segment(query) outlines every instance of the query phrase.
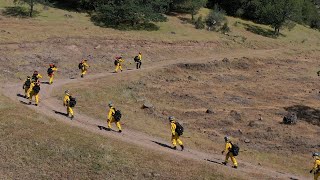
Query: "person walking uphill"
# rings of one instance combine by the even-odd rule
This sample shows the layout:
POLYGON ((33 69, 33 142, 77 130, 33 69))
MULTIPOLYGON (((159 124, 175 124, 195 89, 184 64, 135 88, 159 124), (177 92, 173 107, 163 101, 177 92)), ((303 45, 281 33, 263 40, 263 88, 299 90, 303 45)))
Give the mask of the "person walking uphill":
POLYGON ((23 88, 25 92, 24 98, 29 98, 28 90, 30 89, 31 83, 31 77, 29 76, 27 76, 27 80, 24 82, 23 87, 23 88))
POLYGON ((83 78, 85 74, 86 74, 89 67, 90 67, 87 63, 87 59, 85 59, 79 63, 78 67, 81 71, 81 78, 83 78))
POLYGON ((48 67, 47 73, 50 79, 49 80, 49 81, 50 86, 53 82, 54 76, 55 71, 57 71, 57 69, 55 65, 53 64, 49 64, 49 69, 48 67))
POLYGON ((35 106, 38 106, 39 100, 40 84, 40 82, 38 81, 33 81, 30 86, 30 87, 28 91, 29 103, 31 106, 32 102, 32 97, 35 96, 35 106))
POLYGON ((116 57, 115 62, 114 60, 115 69, 115 73, 117 73, 120 68, 121 72, 123 71, 122 67, 122 63, 124 63, 124 61, 121 56, 120 57, 116 57))
POLYGON ((184 150, 184 146, 182 140, 181 142, 180 137, 183 133, 183 127, 177 122, 176 122, 174 117, 172 116, 170 116, 169 119, 171 127, 172 138, 171 139, 173 145, 173 149, 175 150, 178 148, 176 147, 177 143, 180 145, 181 149, 182 152, 184 150))
POLYGON ((238 166, 237 162, 235 158, 238 154, 239 150, 238 146, 237 146, 233 144, 232 143, 229 137, 225 136, 227 137, 224 137, 225 142, 226 144, 225 143, 225 148, 222 152, 223 155, 225 151, 226 152, 227 152, 225 159, 225 161, 221 164, 227 165, 229 157, 230 157, 232 162, 233 162, 233 168, 237 168, 238 166))
POLYGON ((136 63, 136 69, 140 69, 141 68, 142 60, 142 54, 143 53, 139 52, 138 56, 135 56, 134 60, 136 63))
POLYGON ((76 103, 76 99, 70 95, 70 91, 68 90, 67 91, 66 89, 64 98, 63 102, 63 105, 67 107, 67 114, 68 118, 70 115, 71 121, 74 117, 74 113, 72 108, 75 107, 76 103))
POLYGON ((119 120, 120 122, 121 116, 121 112, 118 110, 117 110, 114 108, 112 103, 110 103, 108 104, 109 108, 108 117, 107 124, 108 122, 108 128, 111 129, 111 123, 115 122, 118 129, 118 132, 121 133, 122 131, 122 129, 119 120))
POLYGON ((314 166, 312 170, 310 170, 310 173, 314 173, 314 180, 318 180, 318 179, 320 176, 320 153, 313 153, 312 157, 315 159, 314 166))

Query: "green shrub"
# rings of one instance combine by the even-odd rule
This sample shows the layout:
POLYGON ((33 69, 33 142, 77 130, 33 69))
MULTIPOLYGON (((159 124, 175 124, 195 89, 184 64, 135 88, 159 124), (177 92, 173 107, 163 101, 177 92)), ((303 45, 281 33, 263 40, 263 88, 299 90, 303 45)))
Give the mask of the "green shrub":
POLYGON ((205 21, 209 31, 217 31, 226 20, 225 14, 222 10, 218 10, 218 8, 216 8, 210 12, 206 18, 206 20, 205 21))
POLYGON ((204 20, 203 22, 203 17, 201 16, 199 16, 195 22, 195 28, 198 29, 204 29, 205 27, 204 20))
POLYGON ((230 29, 228 25, 228 22, 225 22, 221 28, 220 31, 225 34, 226 33, 230 32, 230 29))

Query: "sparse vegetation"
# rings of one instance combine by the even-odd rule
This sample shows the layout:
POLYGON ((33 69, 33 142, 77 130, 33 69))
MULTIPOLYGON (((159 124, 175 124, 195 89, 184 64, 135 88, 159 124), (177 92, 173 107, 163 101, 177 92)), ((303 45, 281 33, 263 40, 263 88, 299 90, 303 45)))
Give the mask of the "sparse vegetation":
MULTIPOLYGON (((106 179, 247 179, 247 177, 268 178, 263 169, 279 174, 271 175, 271 179, 282 173, 297 174, 306 178, 310 162, 310 152, 317 150, 320 127, 318 120, 320 116, 317 99, 317 79, 320 33, 296 22, 293 30, 281 29, 280 36, 275 39, 274 30, 268 24, 264 25, 237 18, 219 15, 222 20, 216 30, 229 33, 227 35, 195 29, 194 26, 202 27, 210 10, 201 8, 195 16, 196 24, 191 24, 190 14, 176 13, 168 13, 166 22, 154 22, 150 19, 135 22, 137 29, 146 22, 154 23, 159 29, 155 31, 122 31, 93 25, 88 14, 81 12, 85 10, 95 15, 97 7, 90 1, 85 0, 65 12, 64 7, 55 5, 44 10, 41 4, 34 7, 40 13, 32 18, 13 18, 5 11, 13 7, 12 0, 0 1, 1 16, 0 39, 0 80, 5 88, 18 83, 14 90, 3 88, 0 99, 0 125, 2 132, 0 163, 0 179, 18 179, 22 177, 26 179, 106 179), (46 91, 44 96, 40 95, 40 107, 32 107, 19 103, 16 93, 22 91, 20 84, 34 69, 45 75, 48 64, 54 62, 59 68, 56 81, 62 84, 70 82, 64 86, 54 85, 49 87, 54 91, 53 95, 46 91), (242 149, 239 159, 240 168, 236 171, 228 167, 219 166, 224 156, 220 156, 225 135, 233 136, 242 149), (117 135, 98 129, 98 125, 106 125, 106 104, 111 100, 123 113, 123 135, 116 139, 117 135), (186 130, 183 139, 188 150, 180 154, 165 147, 170 145, 170 132, 167 120, 167 115, 173 115, 182 122, 186 130), (54 114, 53 110, 64 112, 65 108, 61 104, 62 93, 66 89, 70 89, 78 99, 78 105, 75 109, 76 117, 75 121, 70 122, 58 114, 54 114), (150 137, 165 141, 145 146, 126 143, 120 138, 128 138, 125 130, 132 132, 143 132, 143 139, 150 137), (90 56, 91 67, 87 77, 79 81, 77 65, 81 59, 90 56), (287 126, 280 123, 286 111, 297 112, 298 121, 295 126, 287 126), (126 61, 123 73, 113 74, 113 57, 121 54, 126 61), (139 51, 143 52, 143 68, 139 71, 128 71, 134 67, 132 58, 139 51), (140 109, 145 99, 154 105, 155 109, 140 109), (184 157, 197 152, 201 153, 197 162, 184 157), (203 160, 203 153, 209 153, 208 158, 214 157, 212 162, 203 160), (258 167, 261 171, 253 171, 251 168, 258 167), (82 7, 81 3, 86 4, 86 9, 82 7), (205 113, 209 108, 212 113, 205 113), (262 113, 263 120, 258 119, 262 113)), ((19 10, 24 17, 29 15, 27 5, 22 5, 19 10)), ((249 10, 243 8, 236 11, 236 16, 244 17, 249 10)), ((131 21, 124 22, 123 29, 131 26, 131 21)), ((43 89, 50 88, 43 83, 43 89)), ((48 79, 44 75, 43 82, 48 79)))

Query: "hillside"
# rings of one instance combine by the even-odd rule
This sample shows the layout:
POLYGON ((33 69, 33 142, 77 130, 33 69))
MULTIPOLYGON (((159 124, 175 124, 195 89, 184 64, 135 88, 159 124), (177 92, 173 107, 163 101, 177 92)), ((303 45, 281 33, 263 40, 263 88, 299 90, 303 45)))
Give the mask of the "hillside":
MULTIPOLYGON (((94 26, 87 14, 67 11, 55 8, 35 7, 39 13, 36 18, 18 18, 6 13, 13 4, 8 0, 0 1, 0 48, 1 100, 0 107, 1 147, 0 179, 177 179, 306 179, 311 177, 308 173, 311 167, 311 152, 319 151, 320 145, 317 138, 320 134, 319 109, 319 89, 317 72, 319 66, 320 32, 298 25, 291 31, 283 30, 279 39, 269 36, 272 29, 267 26, 257 24, 228 16, 231 32, 227 34, 197 30, 185 20, 189 16, 180 14, 168 16, 168 21, 159 23, 160 31, 122 31, 94 26), (46 71, 49 64, 53 62, 59 67, 54 85, 41 84, 40 107, 26 105, 27 100, 16 95, 23 93, 21 86, 26 77, 36 70, 44 75, 43 82, 47 81, 46 71), (224 158, 221 154, 224 145, 223 138, 227 134, 241 147, 238 170, 220 165, 224 158), (183 138, 187 151, 181 152, 170 149, 170 132, 167 116, 174 115, 186 129, 183 138), (110 100, 123 111, 123 134, 103 130, 106 125, 106 107, 110 100), (66 109, 62 106, 63 93, 67 88, 79 99, 75 111, 75 120, 71 121, 62 115, 66 109), (290 126, 281 124, 282 118, 289 111, 297 112, 299 120, 298 125, 290 126), (90 66, 87 78, 80 79, 77 67, 80 60, 88 57, 90 66), (123 73, 112 73, 114 69, 113 58, 121 54, 126 61, 123 73), (135 70, 132 58, 139 51, 143 52, 143 64, 141 70, 135 70), (154 109, 140 109, 145 101, 153 103, 154 109), (212 114, 206 113, 207 109, 213 110, 212 114)), ((207 14, 204 8, 199 14, 207 14)))

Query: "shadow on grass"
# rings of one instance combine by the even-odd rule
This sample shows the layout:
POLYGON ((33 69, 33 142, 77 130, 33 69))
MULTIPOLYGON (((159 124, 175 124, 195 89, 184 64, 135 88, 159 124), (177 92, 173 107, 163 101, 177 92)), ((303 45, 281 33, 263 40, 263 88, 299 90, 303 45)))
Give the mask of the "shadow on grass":
POLYGON ((155 31, 159 30, 159 26, 155 25, 155 24, 150 22, 148 23, 142 23, 134 25, 133 26, 128 23, 126 23, 118 25, 108 24, 104 22, 107 22, 103 20, 96 16, 93 16, 90 18, 94 25, 105 28, 111 28, 124 31, 137 30, 154 31, 155 31))
MULTIPOLYGON (((28 18, 30 17, 29 14, 29 10, 24 7, 18 6, 15 6, 11 7, 5 7, 3 11, 2 10, 2 15, 10 17, 28 18)), ((34 9, 33 13, 33 17, 37 16, 39 13, 39 11, 35 11, 34 9)))
POLYGON ((166 148, 173 149, 172 147, 166 144, 155 141, 151 141, 154 143, 166 148))
POLYGON ((26 98, 25 95, 23 95, 19 93, 19 94, 16 95, 19 97, 26 98))
POLYGON ((315 125, 320 126, 320 110, 318 109, 317 109, 303 105, 296 105, 292 106, 283 108, 287 111, 291 112, 295 112, 297 115, 298 120, 303 120, 311 124, 315 125))
POLYGON ((99 130, 112 131, 114 130, 111 129, 100 125, 96 126, 100 129, 99 130))
POLYGON ((177 18, 183 22, 180 23, 185 24, 192 24, 193 26, 194 22, 191 18, 181 17, 179 17, 177 18))
POLYGON ((53 110, 55 114, 57 114, 62 115, 67 117, 68 115, 69 114, 65 113, 59 111, 53 110))
POLYGON ((214 163, 221 165, 225 165, 221 163, 223 162, 214 161, 216 160, 204 159, 209 162, 214 163))
POLYGON ((41 84, 51 84, 48 82, 41 82, 41 84))
POLYGON ((22 101, 19 102, 25 105, 30 105, 32 104, 22 101))
POLYGON ((241 23, 245 28, 246 30, 255 34, 270 38, 274 38, 275 39, 280 36, 285 37, 285 35, 281 33, 277 36, 274 31, 260 27, 255 25, 251 25, 246 23, 241 23))

